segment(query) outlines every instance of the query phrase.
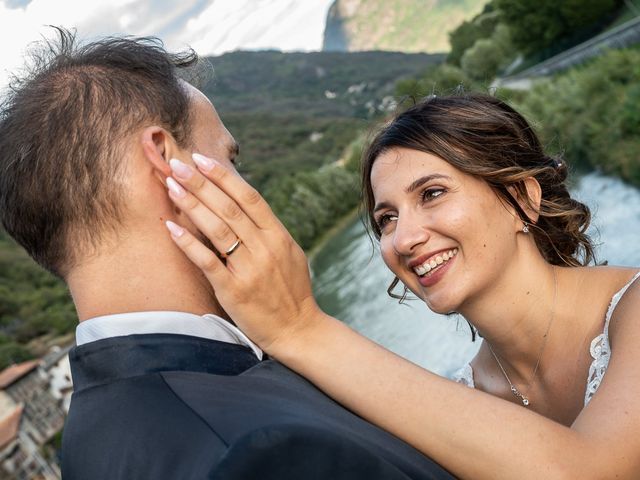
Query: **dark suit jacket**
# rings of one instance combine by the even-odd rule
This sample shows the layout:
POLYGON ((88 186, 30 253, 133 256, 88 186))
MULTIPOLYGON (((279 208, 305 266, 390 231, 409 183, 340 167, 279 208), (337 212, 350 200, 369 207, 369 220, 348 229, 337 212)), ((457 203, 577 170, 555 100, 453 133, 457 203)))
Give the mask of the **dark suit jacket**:
POLYGON ((250 349, 241 346, 183 335, 153 334, 110 338, 74 348, 70 353, 74 392, 63 438, 62 466, 63 480, 213 479, 452 479, 446 471, 408 445, 348 411, 327 397, 307 381, 280 364, 270 360, 259 362, 250 349))

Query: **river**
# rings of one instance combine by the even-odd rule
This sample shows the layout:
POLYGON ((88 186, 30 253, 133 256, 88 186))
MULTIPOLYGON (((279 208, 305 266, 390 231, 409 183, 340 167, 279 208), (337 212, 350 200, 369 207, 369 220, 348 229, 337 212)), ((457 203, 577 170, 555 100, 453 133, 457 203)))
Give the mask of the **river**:
MULTIPOLYGON (((428 310, 421 301, 414 300, 402 305, 387 296, 386 289, 393 277, 380 258, 378 248, 368 237, 360 220, 356 219, 336 234, 317 252, 311 263, 315 293, 320 305, 325 311, 342 320, 361 333, 411 361, 441 375, 449 376, 473 356, 477 350, 479 342, 472 343, 469 328, 462 317, 436 314, 428 310)), ((571 194, 585 203, 592 209, 593 219, 589 232, 597 246, 597 261, 607 260, 610 265, 640 266, 640 191, 616 179, 594 173, 581 177, 571 194)))

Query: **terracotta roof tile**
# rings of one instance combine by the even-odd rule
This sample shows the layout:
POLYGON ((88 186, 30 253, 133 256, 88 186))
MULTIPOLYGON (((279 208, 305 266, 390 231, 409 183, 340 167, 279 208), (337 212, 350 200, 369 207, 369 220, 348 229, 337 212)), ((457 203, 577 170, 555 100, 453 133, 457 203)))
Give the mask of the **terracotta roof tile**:
POLYGON ((22 405, 18 405, 11 413, 0 420, 0 450, 7 446, 10 442, 16 438, 18 434, 21 417, 24 408, 22 405))
POLYGON ((33 360, 25 362, 19 364, 15 364, 8 367, 0 373, 0 389, 4 389, 12 384, 16 381, 21 378, 34 369, 40 364, 39 360, 33 360))

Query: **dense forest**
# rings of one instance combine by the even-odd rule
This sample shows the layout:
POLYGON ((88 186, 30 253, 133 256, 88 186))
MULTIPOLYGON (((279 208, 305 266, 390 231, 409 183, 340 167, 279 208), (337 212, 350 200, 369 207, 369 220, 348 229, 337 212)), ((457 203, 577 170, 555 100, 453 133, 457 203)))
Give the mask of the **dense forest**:
POLYGON ((44 354, 49 344, 47 340, 73 331, 78 319, 66 287, 61 281, 39 267, 0 229, 0 369, 11 363, 31 358, 35 354, 44 354))

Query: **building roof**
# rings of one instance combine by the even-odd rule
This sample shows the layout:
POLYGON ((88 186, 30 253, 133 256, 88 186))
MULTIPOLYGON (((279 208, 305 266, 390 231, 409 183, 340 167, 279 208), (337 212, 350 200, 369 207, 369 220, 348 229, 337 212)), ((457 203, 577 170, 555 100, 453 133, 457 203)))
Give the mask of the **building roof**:
POLYGON ((0 389, 4 389, 11 385, 18 380, 36 368, 40 364, 39 360, 31 360, 19 364, 15 364, 8 367, 0 373, 0 389))
POLYGON ((16 438, 18 434, 20 422, 24 406, 18 405, 13 411, 0 420, 0 451, 4 448, 16 438))
POLYGON ((75 342, 74 342, 62 348, 57 346, 52 348, 50 352, 41 359, 41 364, 43 368, 47 371, 61 360, 68 355, 69 351, 75 346, 75 342))

